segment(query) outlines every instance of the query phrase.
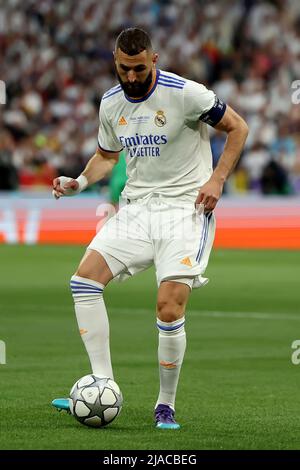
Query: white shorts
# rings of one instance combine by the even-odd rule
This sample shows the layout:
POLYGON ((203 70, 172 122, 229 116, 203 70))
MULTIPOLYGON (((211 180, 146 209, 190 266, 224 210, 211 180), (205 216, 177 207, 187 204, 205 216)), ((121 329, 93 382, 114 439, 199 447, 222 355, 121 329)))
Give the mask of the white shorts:
POLYGON ((200 287, 209 281, 202 276, 207 266, 215 234, 215 219, 213 213, 205 214, 199 214, 190 200, 184 199, 165 198, 160 196, 134 201, 121 208, 118 213, 108 220, 93 239, 88 248, 99 252, 105 259, 114 276, 118 280, 123 280, 154 265, 156 269, 156 276, 158 285, 165 280, 176 280, 187 283, 192 288, 200 287))

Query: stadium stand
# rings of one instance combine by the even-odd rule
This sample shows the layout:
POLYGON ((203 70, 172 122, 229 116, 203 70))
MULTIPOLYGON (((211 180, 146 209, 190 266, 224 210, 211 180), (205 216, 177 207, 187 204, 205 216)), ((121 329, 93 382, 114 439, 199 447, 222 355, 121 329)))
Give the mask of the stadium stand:
MULTIPOLYGON (((48 0, 7 0, 0 3, 0 77, 6 84, 7 100, 0 113, 0 164, 9 176, 0 180, 0 189, 47 188, 57 173, 76 177, 95 150, 98 124, 98 107, 102 94, 116 82, 112 60, 112 50, 116 36, 122 28, 137 25, 149 31, 154 39, 154 46, 160 54, 159 67, 201 82, 214 89, 220 98, 232 105, 248 121, 250 132, 245 151, 236 170, 226 188, 227 193, 296 194, 300 192, 300 107, 296 80, 300 78, 300 2, 296 0, 279 1, 231 0, 224 1, 170 0, 100 0, 65 0, 59 3, 48 0)), ((214 163, 218 160, 225 138, 211 129, 214 163)))

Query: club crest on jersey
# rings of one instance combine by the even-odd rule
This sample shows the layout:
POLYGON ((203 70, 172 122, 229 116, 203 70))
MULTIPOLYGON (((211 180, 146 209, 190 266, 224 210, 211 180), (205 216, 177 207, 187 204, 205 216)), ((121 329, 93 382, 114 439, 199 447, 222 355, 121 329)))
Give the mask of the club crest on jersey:
POLYGON ((166 123, 166 118, 164 114, 164 111, 160 110, 159 109, 156 113, 155 119, 154 120, 155 124, 159 127, 163 127, 166 123))

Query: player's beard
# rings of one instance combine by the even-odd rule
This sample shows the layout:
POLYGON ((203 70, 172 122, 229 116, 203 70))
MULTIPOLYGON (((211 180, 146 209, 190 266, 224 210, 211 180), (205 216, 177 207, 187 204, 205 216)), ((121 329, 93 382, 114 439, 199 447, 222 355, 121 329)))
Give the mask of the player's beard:
POLYGON ((138 82, 136 81, 132 83, 128 82, 122 82, 122 81, 118 73, 119 72, 116 72, 121 86, 127 96, 134 98, 139 98, 145 96, 149 90, 153 77, 152 71, 151 69, 147 77, 144 82, 138 82))

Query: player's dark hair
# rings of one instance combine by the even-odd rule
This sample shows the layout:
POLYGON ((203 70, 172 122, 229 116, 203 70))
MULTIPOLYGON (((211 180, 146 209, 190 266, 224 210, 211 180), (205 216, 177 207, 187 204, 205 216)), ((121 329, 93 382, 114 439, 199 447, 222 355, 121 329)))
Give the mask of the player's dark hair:
POLYGON ((150 38, 148 34, 144 30, 137 28, 129 28, 122 31, 116 39, 115 50, 119 48, 126 54, 131 56, 136 55, 145 50, 151 50, 152 46, 150 38))

